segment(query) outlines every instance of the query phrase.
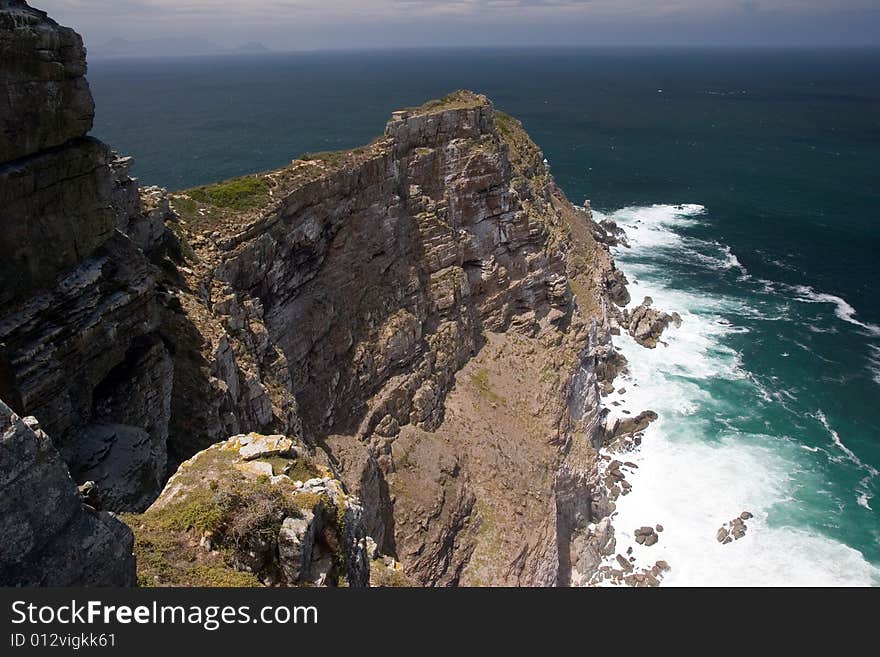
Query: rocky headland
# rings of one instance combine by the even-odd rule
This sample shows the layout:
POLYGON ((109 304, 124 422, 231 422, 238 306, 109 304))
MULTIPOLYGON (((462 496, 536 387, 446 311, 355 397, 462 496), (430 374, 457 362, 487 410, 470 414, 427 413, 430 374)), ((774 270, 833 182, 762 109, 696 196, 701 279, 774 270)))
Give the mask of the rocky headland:
MULTIPOLYGON (((616 496, 626 492, 625 465, 599 452, 631 449, 656 414, 614 415, 600 401, 626 363, 611 341, 623 328, 645 347, 656 347, 666 326, 681 320, 644 303, 630 311, 626 277, 615 268, 608 247, 626 242, 617 226, 594 223, 589 208, 570 203, 521 124, 478 94, 462 91, 392 115, 381 137, 352 151, 306 155, 279 169, 180 192, 140 186, 130 175, 132 161, 87 135, 94 117, 81 38, 20 0, 0 0, 0 72, 8 92, 0 101, 0 276, 0 377, 1 584, 186 585, 583 585, 595 581, 616 548, 611 518, 616 496), (64 555, 78 555, 75 570, 64 555)), ((649 573, 619 572, 633 586, 656 582, 668 565, 659 562, 649 573)), ((655 543, 658 529, 639 535, 655 543)))

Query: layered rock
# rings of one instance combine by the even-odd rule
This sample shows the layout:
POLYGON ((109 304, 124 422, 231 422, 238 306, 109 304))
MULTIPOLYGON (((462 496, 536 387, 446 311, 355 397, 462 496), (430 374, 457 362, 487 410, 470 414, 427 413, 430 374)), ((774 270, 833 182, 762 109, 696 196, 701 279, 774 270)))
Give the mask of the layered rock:
MULTIPOLYGON (((411 577, 424 584, 568 584, 591 540, 586 528, 608 511, 601 495, 594 491, 596 450, 602 439, 597 386, 611 345, 606 309, 609 287, 622 284, 605 247, 594 239, 589 215, 571 205, 554 183, 539 151, 516 121, 495 111, 486 98, 461 91, 420 108, 394 113, 383 138, 356 151, 313 155, 284 169, 173 195, 171 205, 179 216, 178 232, 193 250, 186 260, 180 299, 185 314, 207 339, 199 353, 211 371, 222 372, 224 359, 247 372, 258 418, 325 448, 327 463, 364 502, 366 528, 382 550, 398 556, 411 577), (534 490, 528 504, 510 490, 534 490)), ((227 375, 229 393, 241 399, 242 383, 227 375)))
POLYGON ((59 26, 43 12, 30 7, 22 0, 0 0, 0 80, 5 91, 0 97, 0 162, 10 161, 63 144, 71 139, 83 136, 91 129, 94 115, 94 103, 84 76, 86 71, 85 53, 81 37, 70 28, 59 26))
POLYGON ((143 253, 158 230, 157 226, 144 237, 132 230, 137 243, 116 229, 127 212, 143 214, 135 185, 135 200, 124 209, 116 203, 119 173, 110 168, 115 159, 105 144, 85 136, 92 122, 93 104, 84 76, 86 65, 80 37, 22 2, 5 1, 0 6, 0 52, 7 93, 3 98, 0 152, 0 214, 3 228, 0 257, 0 394, 18 414, 36 416, 63 456, 77 482, 94 481, 105 507, 114 510, 142 509, 158 494, 166 478, 167 442, 171 408, 172 360, 160 333, 160 298, 157 294, 156 270, 143 253))
POLYGON ((3 547, 0 551, 0 584, 7 586, 129 586, 135 583, 135 564, 131 531, 108 512, 100 512, 85 504, 63 461, 50 440, 33 417, 21 418, 0 400, 0 503, 0 534, 3 538, 3 547))

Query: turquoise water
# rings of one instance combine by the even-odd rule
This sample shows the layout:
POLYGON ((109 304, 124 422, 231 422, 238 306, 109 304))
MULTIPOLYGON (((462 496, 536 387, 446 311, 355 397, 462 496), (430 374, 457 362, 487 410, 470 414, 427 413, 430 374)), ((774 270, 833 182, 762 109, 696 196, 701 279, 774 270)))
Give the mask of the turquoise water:
POLYGON ((667 528, 651 555, 673 564, 668 583, 880 583, 880 418, 880 298, 877 294, 880 190, 880 51, 473 51, 273 55, 223 59, 92 62, 89 76, 98 106, 95 134, 136 158, 141 183, 180 188, 281 165, 303 152, 353 147, 379 134, 391 110, 466 87, 488 94, 499 107, 519 117, 544 150, 556 178, 575 203, 588 197, 599 212, 614 216, 629 229, 633 247, 616 255, 632 281, 634 298, 649 293, 660 306, 683 314, 683 328, 669 332, 667 346, 648 352, 621 338, 618 343, 634 364, 624 404, 634 412, 648 406, 662 414, 645 439, 632 494, 621 500, 619 532, 653 521, 667 528), (756 514, 746 538, 724 547, 714 542, 716 528, 746 508, 756 514))

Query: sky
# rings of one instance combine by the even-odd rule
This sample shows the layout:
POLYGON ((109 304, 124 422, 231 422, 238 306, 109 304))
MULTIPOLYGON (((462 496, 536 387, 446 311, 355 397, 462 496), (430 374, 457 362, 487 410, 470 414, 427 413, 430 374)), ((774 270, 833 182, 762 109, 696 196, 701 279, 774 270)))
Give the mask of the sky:
POLYGON ((212 42, 228 49, 247 42, 259 42, 273 50, 393 48, 460 46, 607 46, 611 45, 824 46, 880 46, 880 2, 874 0, 337 0, 32 0, 30 4, 46 11, 59 22, 80 31, 93 55, 114 39, 137 41, 163 39, 170 50, 190 39, 194 43, 212 42))

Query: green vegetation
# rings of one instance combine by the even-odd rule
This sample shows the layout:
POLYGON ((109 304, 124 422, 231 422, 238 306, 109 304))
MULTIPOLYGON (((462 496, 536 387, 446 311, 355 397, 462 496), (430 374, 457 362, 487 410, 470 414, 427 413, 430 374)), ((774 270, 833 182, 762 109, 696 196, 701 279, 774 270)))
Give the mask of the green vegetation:
POLYGON ((502 396, 497 394, 494 390, 489 379, 489 372, 484 368, 470 375, 470 379, 471 383, 482 397, 491 403, 507 405, 507 400, 502 396))
POLYGON ((340 151, 328 151, 303 154, 299 159, 306 161, 319 161, 334 166, 343 163, 349 154, 349 152, 344 150, 340 151))
POLYGON ((371 560, 370 573, 370 582, 371 586, 386 587, 415 587, 414 582, 407 577, 403 571, 388 567, 384 562, 382 558, 371 560))
POLYGON ((494 114, 495 125, 502 136, 508 139, 512 138, 516 130, 521 129, 519 122, 509 115, 503 112, 496 110, 494 114))
POLYGON ((253 573, 239 571, 224 567, 199 565, 186 570, 186 579, 190 582, 189 586, 202 587, 259 587, 263 585, 253 573))
POLYGON ((374 153, 376 144, 383 138, 376 138, 369 144, 345 150, 314 152, 306 153, 300 156, 299 160, 307 162, 320 162, 333 167, 338 167, 345 164, 356 162, 358 157, 367 154, 374 153))
POLYGON ((307 492, 297 492, 294 496, 295 503, 300 509, 305 510, 312 511, 323 501, 325 505, 329 504, 329 499, 326 494, 322 494, 307 492))
POLYGON ((484 98, 468 90, 457 90, 439 99, 429 101, 419 107, 413 108, 408 108, 410 112, 418 114, 439 110, 450 109, 460 109, 476 107, 486 102, 484 98))
POLYGON ((264 177, 247 176, 207 186, 198 187, 189 191, 189 195, 192 200, 202 203, 235 210, 244 210, 257 207, 265 203, 269 188, 269 183, 264 177))
MULTIPOLYGON (((250 479, 234 468, 236 451, 217 449, 202 454, 198 461, 181 471, 180 485, 184 488, 178 499, 158 508, 152 508, 141 514, 124 514, 119 517, 133 529, 139 582, 143 586, 256 586, 261 584, 254 574, 239 572, 233 566, 235 551, 246 550, 253 540, 274 541, 285 517, 299 515, 308 500, 293 494, 293 484, 270 484, 267 476, 250 479), (207 536, 213 547, 211 551, 198 548, 198 541, 207 536)), ((289 459, 278 459, 282 468, 297 462, 289 459)), ((304 462, 297 467, 313 472, 304 462)))

